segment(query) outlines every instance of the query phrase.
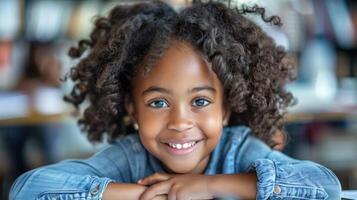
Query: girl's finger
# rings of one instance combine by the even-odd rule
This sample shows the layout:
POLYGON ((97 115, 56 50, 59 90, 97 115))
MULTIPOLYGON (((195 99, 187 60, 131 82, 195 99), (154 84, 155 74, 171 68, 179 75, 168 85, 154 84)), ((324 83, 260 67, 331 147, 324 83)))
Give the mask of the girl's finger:
POLYGON ((163 181, 167 180, 171 177, 167 174, 161 173, 156 173, 154 174, 149 176, 144 178, 145 179, 140 179, 138 182, 138 184, 145 185, 150 185, 163 181))
POLYGON ((170 189, 172 184, 171 181, 164 181, 153 185, 148 188, 141 194, 140 199, 141 200, 150 200, 156 196, 165 194, 169 194, 168 193, 170 189))
POLYGON ((167 200, 176 200, 177 185, 173 185, 170 189, 167 196, 168 196, 167 200))

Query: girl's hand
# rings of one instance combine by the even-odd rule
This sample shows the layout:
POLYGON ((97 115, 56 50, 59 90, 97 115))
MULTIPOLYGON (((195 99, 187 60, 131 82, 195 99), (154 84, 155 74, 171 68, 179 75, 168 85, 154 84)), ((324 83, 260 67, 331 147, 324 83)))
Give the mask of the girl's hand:
POLYGON ((209 176, 198 174, 173 175, 159 173, 155 173, 155 174, 147 177, 142 180, 139 184, 148 185, 153 184, 142 193, 140 200, 150 200, 159 195, 168 194, 168 200, 173 200, 196 199, 212 199, 214 198, 213 194, 209 191, 208 187, 211 177, 209 176))
POLYGON ((165 181, 171 178, 179 175, 172 174, 160 173, 155 173, 151 175, 146 177, 145 178, 138 181, 138 184, 142 185, 147 186, 155 184, 159 182, 165 181))
POLYGON ((158 195, 160 196, 156 196, 151 200, 168 200, 167 195, 158 195))

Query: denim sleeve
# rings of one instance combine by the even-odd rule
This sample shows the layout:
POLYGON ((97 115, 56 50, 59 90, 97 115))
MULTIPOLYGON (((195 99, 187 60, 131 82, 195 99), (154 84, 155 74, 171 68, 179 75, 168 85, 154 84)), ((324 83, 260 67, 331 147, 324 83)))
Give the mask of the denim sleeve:
POLYGON ((124 181, 124 174, 128 167, 126 164, 127 161, 125 156, 116 156, 121 154, 121 148, 118 146, 112 146, 85 160, 67 160, 51 165, 43 167, 27 172, 16 179, 12 186, 9 196, 9 200, 16 199, 37 199, 41 200, 52 199, 84 199, 93 200, 102 199, 102 195, 108 184, 113 181, 124 181))
POLYGON ((316 163, 309 161, 304 161, 293 159, 282 153, 271 149, 264 143, 258 139, 248 136, 242 145, 240 156, 239 170, 245 172, 250 172, 255 171, 258 179, 257 188, 257 199, 261 200, 270 199, 282 199, 286 198, 299 199, 329 199, 333 200, 341 198, 341 186, 339 181, 332 171, 316 163))

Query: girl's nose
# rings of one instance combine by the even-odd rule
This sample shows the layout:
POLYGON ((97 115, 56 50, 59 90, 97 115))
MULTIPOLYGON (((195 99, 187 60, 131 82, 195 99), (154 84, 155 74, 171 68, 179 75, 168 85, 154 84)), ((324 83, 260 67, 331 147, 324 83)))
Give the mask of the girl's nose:
POLYGON ((194 126, 194 122, 192 118, 191 119, 190 111, 186 110, 186 108, 180 107, 179 108, 175 108, 171 110, 169 122, 168 121, 167 127, 169 130, 173 130, 178 132, 182 132, 190 129, 194 126))

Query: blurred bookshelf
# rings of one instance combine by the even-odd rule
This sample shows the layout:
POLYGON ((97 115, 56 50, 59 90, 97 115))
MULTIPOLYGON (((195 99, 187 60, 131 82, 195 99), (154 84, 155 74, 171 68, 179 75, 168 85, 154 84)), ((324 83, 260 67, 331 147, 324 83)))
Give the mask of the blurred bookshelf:
MULTIPOLYGON (((62 77, 76 63, 67 56, 68 49, 80 39, 89 37, 93 21, 97 15, 107 14, 110 9, 119 2, 132 3, 136 1, 121 1, 93 0, 89 1, 69 0, 54 1, 50 0, 1 0, 0 5, 0 163, 5 163, 0 166, 0 199, 7 199, 7 192, 12 182, 20 172, 39 166, 55 162, 66 158, 85 157, 100 149, 89 144, 76 125, 75 119, 70 115, 72 107, 62 102, 62 96, 68 93, 73 83, 69 81, 62 83, 55 83, 30 73, 30 81, 20 85, 30 63, 29 59, 38 54, 49 59, 33 61, 52 72, 57 70, 57 76, 62 77), (24 140, 21 152, 13 152, 8 148, 14 136, 24 140), (24 166, 17 171, 13 171, 18 160, 17 156, 22 156, 24 166), (33 162, 29 162, 28 156, 34 157, 33 162), (43 154, 44 149, 53 153, 43 154), (35 132, 39 131, 44 134, 38 136, 35 132), (37 49, 35 53, 31 53, 34 47, 37 49), (31 134, 31 138, 23 137, 31 134), (28 154, 28 148, 33 152, 28 154)), ((291 59, 299 68, 297 81, 287 87, 298 100, 298 104, 290 109, 286 117, 286 129, 290 136, 284 152, 299 159, 310 159, 325 165, 332 169, 339 176, 344 189, 357 189, 357 0, 300 0, 276 0, 272 1, 256 0, 233 0, 233 4, 256 4, 266 7, 268 14, 276 14, 280 16, 284 25, 280 28, 264 24, 257 16, 249 16, 255 21, 280 45, 287 50, 291 59)), ((178 9, 185 4, 186 0, 167 1, 178 9)))

